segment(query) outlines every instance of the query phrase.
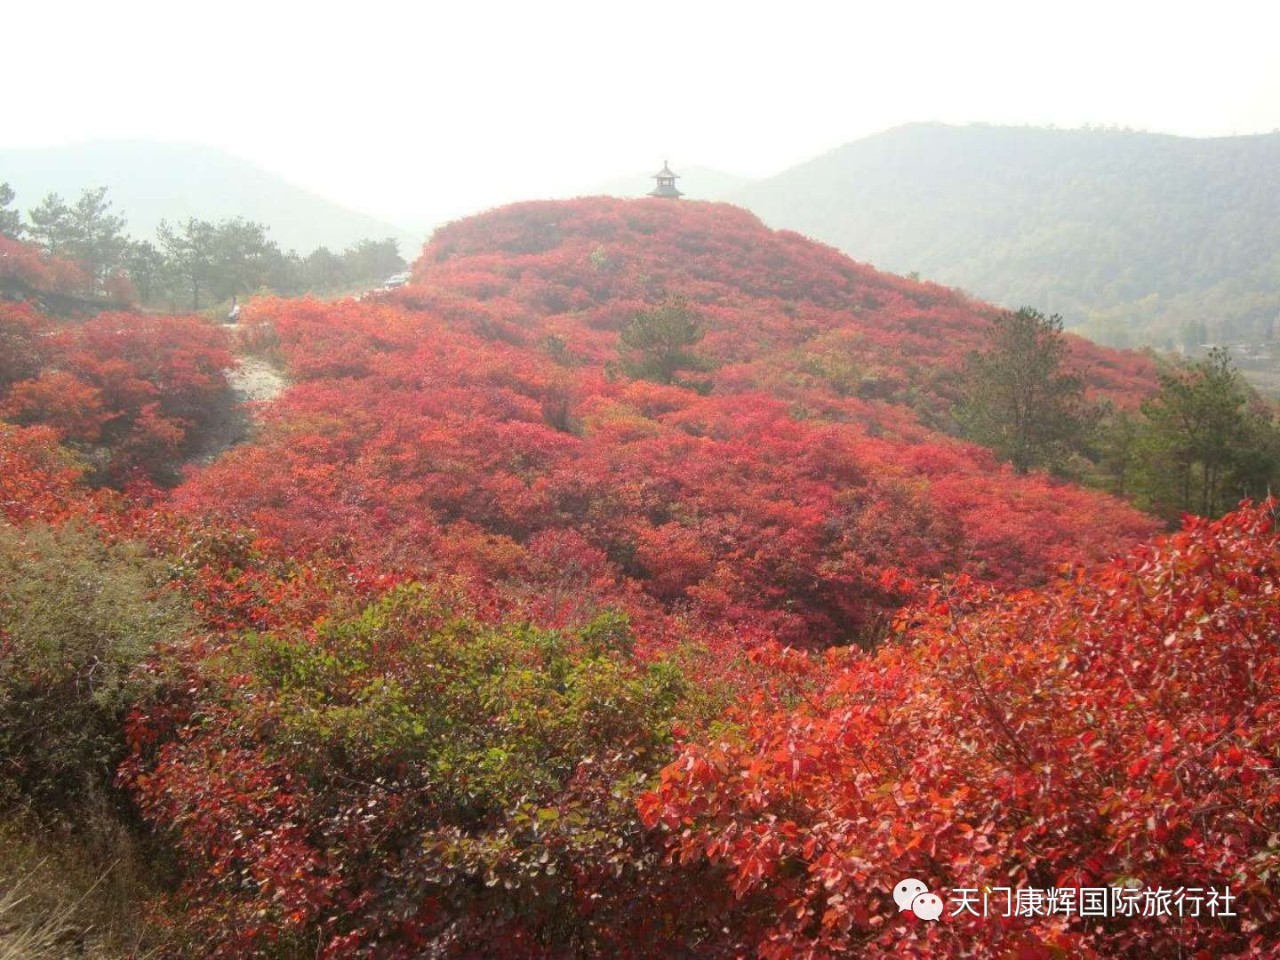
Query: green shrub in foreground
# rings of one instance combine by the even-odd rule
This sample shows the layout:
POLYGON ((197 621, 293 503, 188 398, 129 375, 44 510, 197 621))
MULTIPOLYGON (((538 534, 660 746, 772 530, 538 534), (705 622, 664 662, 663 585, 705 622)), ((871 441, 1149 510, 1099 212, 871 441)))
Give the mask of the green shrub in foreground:
POLYGON ((146 696, 149 684, 135 668, 154 649, 183 640, 195 623, 185 600, 164 588, 165 567, 134 544, 107 545, 96 533, 84 528, 0 525, 0 806, 28 802, 41 814, 66 813, 111 782, 116 765, 126 752, 122 721, 130 707, 146 696))

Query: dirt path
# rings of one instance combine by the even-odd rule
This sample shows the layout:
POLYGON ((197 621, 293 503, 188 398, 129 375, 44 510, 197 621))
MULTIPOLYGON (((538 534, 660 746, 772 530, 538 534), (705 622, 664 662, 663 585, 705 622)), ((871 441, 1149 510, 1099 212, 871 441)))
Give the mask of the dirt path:
POLYGON ((238 402, 269 401, 278 396, 288 384, 282 369, 265 359, 243 352, 239 323, 225 324, 224 329, 229 333, 237 348, 237 366, 228 372, 227 378, 238 402))
MULTIPOLYGON (((196 463, 207 464, 232 447, 246 440, 251 432, 252 420, 246 403, 269 402, 279 396, 288 385, 288 381, 281 369, 264 358, 238 352, 237 363, 227 374, 227 380, 232 389, 232 401, 216 428, 209 433, 201 447, 190 459, 196 463)), ((226 325, 237 345, 239 325, 226 325)))
POLYGON ((269 401, 278 396, 288 385, 282 371, 267 361, 258 357, 241 356, 237 366, 228 372, 228 380, 238 401, 269 401))

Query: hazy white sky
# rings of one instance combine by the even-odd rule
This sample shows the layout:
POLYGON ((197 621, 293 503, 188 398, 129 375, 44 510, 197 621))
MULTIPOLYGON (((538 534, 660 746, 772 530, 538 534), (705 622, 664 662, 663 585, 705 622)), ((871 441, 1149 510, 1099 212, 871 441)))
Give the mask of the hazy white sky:
POLYGON ((960 0, 729 2, 543 2, 291 3, 227 0, 218 3, 17 1, 6 8, 0 45, 10 89, 0 122, 0 146, 42 146, 93 138, 142 137, 201 141, 238 154, 340 202, 407 225, 423 224, 512 200, 580 191, 610 177, 660 165, 705 165, 745 175, 767 175, 868 133, 911 121, 1118 125, 1191 135, 1262 132, 1280 128, 1280 2, 1218 0, 1214 3, 960 0))

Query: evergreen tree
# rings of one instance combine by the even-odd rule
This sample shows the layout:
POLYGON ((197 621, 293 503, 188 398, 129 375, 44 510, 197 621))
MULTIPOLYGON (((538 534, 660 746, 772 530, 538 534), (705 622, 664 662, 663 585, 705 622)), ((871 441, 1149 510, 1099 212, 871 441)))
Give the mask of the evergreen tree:
POLYGON ((1233 509, 1242 498, 1263 498, 1276 479, 1280 460, 1280 437, 1270 411, 1259 401, 1236 370, 1226 349, 1214 348, 1205 359, 1186 368, 1161 374, 1159 393, 1142 407, 1146 421, 1141 440, 1141 466, 1139 496, 1144 504, 1172 520, 1185 511, 1213 517, 1233 509))
POLYGON ((151 303, 160 297, 166 285, 168 264, 163 254, 149 241, 130 241, 127 246, 123 256, 124 266, 139 298, 142 303, 151 303))
POLYGON ((15 239, 19 239, 23 231, 20 213, 15 209, 8 209, 15 199, 15 194, 8 182, 0 182, 0 235, 15 239))
POLYGON ((162 219, 157 230, 157 236, 167 264, 170 275, 175 285, 191 294, 191 310, 200 310, 202 293, 207 297, 214 278, 216 250, 216 228, 209 222, 191 218, 174 226, 162 219))
POLYGON ((655 308, 640 313, 620 335, 621 369, 629 376, 665 384, 675 384, 681 370, 709 370, 710 363, 694 350, 704 337, 703 326, 684 298, 671 297, 655 308))
POLYGON ((300 294, 306 289, 304 263, 296 251, 291 250, 271 259, 265 279, 265 285, 275 293, 285 296, 292 296, 300 294))
POLYGON ((265 225, 237 217, 219 222, 213 229, 213 266, 210 279, 210 291, 217 300, 221 301, 250 292, 265 284, 275 262, 281 255, 278 246, 269 239, 265 225))
POLYGON ((50 193, 36 206, 28 211, 29 226, 28 231, 34 241, 47 252, 54 255, 62 254, 65 248, 73 239, 71 228, 71 209, 57 193, 50 193))
POLYGON ((1088 458, 1096 465, 1096 470, 1086 481, 1091 485, 1100 487, 1118 496, 1125 497, 1133 495, 1139 480, 1144 422, 1136 412, 1113 409, 1109 403, 1104 403, 1101 417, 1088 458))
POLYGON ((307 288, 313 291, 335 290, 344 286, 349 279, 343 258, 335 254, 324 245, 312 251, 305 260, 303 265, 307 288))
POLYGON ((96 290, 101 288, 110 275, 123 266, 129 240, 124 234, 125 218, 111 212, 111 201, 106 198, 107 187, 84 190, 76 204, 68 209, 66 220, 66 239, 59 253, 77 261, 83 266, 96 290))
POLYGON ((1011 463, 1019 474, 1036 467, 1061 469, 1071 455, 1083 447, 1093 416, 1085 404, 1083 380, 1076 374, 1064 371, 1067 346, 1060 316, 1047 317, 1030 307, 1003 313, 993 323, 985 350, 972 354, 965 370, 964 394, 956 414, 965 437, 992 448, 1000 458, 1011 463))
POLYGON ((392 237, 379 241, 364 239, 343 252, 342 256, 347 276, 360 281, 384 279, 405 269, 406 263, 399 253, 397 241, 392 237))

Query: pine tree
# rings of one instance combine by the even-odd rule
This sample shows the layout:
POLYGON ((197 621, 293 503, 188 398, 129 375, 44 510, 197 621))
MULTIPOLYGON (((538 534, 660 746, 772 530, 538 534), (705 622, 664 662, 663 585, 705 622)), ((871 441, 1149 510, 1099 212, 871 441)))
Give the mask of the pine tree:
POLYGON ((1188 367, 1162 374, 1160 392, 1142 407, 1146 422, 1141 441, 1142 464, 1139 493, 1145 504, 1173 520, 1184 511, 1212 517, 1233 509, 1241 499, 1265 497, 1280 468, 1280 437, 1270 412, 1257 399, 1234 366, 1226 349, 1214 348, 1206 358, 1188 367))
POLYGON ((16 194, 7 182, 0 182, 0 235, 14 239, 19 239, 23 231, 20 211, 7 209, 13 202, 16 194))
POLYGON ((985 350, 972 354, 965 370, 964 393, 956 415, 965 436, 994 450, 1000 458, 1011 463, 1019 474, 1036 467, 1062 469, 1068 458, 1082 446, 1093 417, 1085 403, 1082 377, 1064 370, 1067 347, 1059 315, 1048 317, 1027 306, 1017 311, 1004 313, 995 318, 985 350))
POLYGON ((107 187, 100 187, 95 189, 85 189, 74 206, 69 208, 66 222, 67 238, 60 253, 81 263, 91 279, 96 289, 100 289, 111 274, 123 266, 129 242, 123 231, 126 222, 124 218, 111 212, 112 203, 107 197, 107 187))
POLYGON ((640 313, 620 335, 621 370, 629 376, 665 384, 677 383, 678 374, 684 370, 707 370, 710 366, 707 360, 693 349, 703 338, 705 332, 699 319, 683 297, 671 297, 655 308, 640 313))
POLYGON ((70 225, 71 219, 71 209, 58 193, 48 193, 39 204, 28 211, 29 226, 28 231, 34 241, 50 254, 58 255, 63 253, 65 248, 72 238, 70 225))

